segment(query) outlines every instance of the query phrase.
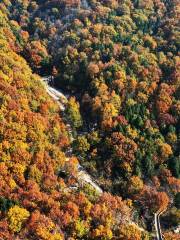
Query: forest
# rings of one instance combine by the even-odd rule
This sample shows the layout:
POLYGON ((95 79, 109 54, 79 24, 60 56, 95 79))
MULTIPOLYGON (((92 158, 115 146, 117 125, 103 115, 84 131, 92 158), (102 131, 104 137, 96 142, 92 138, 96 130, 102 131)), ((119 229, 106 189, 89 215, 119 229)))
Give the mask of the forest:
POLYGON ((180 39, 180 5, 179 0, 31 0, 0 0, 0 239, 7 240, 117 240, 156 240, 156 230, 154 224, 154 214, 162 212, 160 219, 164 240, 180 240, 180 232, 174 231, 180 224, 180 117, 180 59, 179 55, 180 39), (66 95, 65 110, 60 109, 58 103, 49 95, 42 78, 51 78, 49 84, 66 95), (81 184, 78 178, 79 166, 85 170, 102 190, 102 195, 90 184, 81 184))

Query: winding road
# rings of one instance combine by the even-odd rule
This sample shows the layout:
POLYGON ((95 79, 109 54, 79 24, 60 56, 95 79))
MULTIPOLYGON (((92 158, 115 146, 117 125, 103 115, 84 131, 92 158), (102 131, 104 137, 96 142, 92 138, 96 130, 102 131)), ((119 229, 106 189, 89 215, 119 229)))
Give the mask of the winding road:
POLYGON ((166 210, 162 210, 164 211, 156 212, 154 216, 155 224, 156 234, 157 240, 163 240, 163 237, 161 229, 160 220, 160 215, 162 215, 162 213, 166 210))

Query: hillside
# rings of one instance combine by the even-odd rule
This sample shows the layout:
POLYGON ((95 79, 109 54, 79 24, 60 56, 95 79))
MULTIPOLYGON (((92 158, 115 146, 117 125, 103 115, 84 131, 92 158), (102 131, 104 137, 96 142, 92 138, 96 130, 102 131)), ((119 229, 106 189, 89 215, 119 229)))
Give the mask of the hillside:
POLYGON ((170 240, 179 239, 179 235, 172 232, 179 223, 180 185, 179 130, 179 112, 180 108, 179 93, 180 88, 179 67, 179 1, 155 0, 107 0, 103 1, 35 0, 3 0, 0 4, 0 203, 0 239, 55 239, 96 239, 143 240, 154 239, 155 231, 153 224, 155 212, 166 210, 161 218, 165 239, 170 240), (68 99, 63 110, 59 108, 59 103, 50 96, 42 80, 48 77, 52 80, 50 84, 68 95, 68 99), (78 179, 79 163, 96 182, 97 186, 104 190, 100 195, 91 184, 82 184, 78 179))
POLYGON ((77 161, 73 156, 65 170, 69 173, 65 180, 58 176, 58 171, 64 168, 65 162, 65 151, 69 144, 68 135, 60 114, 58 105, 48 96, 42 83, 37 75, 34 75, 23 58, 18 55, 20 47, 12 31, 14 23, 9 21, 5 13, 0 10, 0 18, 1 22, 0 29, 0 101, 1 105, 0 112, 0 207, 0 239, 6 240, 15 239, 64 239, 65 237, 78 238, 86 237, 91 238, 102 235, 113 235, 112 230, 109 224, 111 221, 118 231, 119 226, 129 221, 131 209, 120 198, 105 194, 99 198, 95 193, 94 198, 90 197, 88 191, 93 191, 80 189, 76 193, 69 187, 76 183, 76 169, 77 161), (122 214, 121 220, 116 219, 116 214, 122 214), (114 209, 117 204, 119 206, 114 209))

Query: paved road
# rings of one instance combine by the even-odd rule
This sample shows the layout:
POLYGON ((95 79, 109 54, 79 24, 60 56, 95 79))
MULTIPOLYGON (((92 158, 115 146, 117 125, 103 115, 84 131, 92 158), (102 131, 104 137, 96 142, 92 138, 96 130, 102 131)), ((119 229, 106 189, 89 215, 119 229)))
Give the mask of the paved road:
POLYGON ((156 232, 157 240, 163 240, 162 231, 161 230, 160 219, 160 215, 166 210, 155 213, 155 217, 154 215, 155 221, 155 226, 156 232))

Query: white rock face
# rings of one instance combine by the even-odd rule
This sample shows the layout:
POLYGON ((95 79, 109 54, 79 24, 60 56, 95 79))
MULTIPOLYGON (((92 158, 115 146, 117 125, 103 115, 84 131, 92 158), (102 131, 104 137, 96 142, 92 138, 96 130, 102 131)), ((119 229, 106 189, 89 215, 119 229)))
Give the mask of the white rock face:
MULTIPOLYGON (((48 85, 48 84, 50 77, 43 77, 42 80, 45 86, 47 93, 56 101, 59 106, 61 111, 65 111, 66 107, 66 105, 68 101, 67 97, 58 89, 58 90, 48 85)), ((78 175, 77 173, 78 181, 82 184, 88 184, 92 186, 96 191, 98 194, 102 194, 103 192, 101 188, 94 182, 92 178, 84 168, 79 164, 78 169, 78 175)), ((68 123, 68 128, 72 133, 71 128, 71 127, 68 123)), ((67 157, 66 159, 67 163, 69 161, 69 157, 67 157)), ((69 152, 72 152, 72 149, 69 149, 69 152)))

